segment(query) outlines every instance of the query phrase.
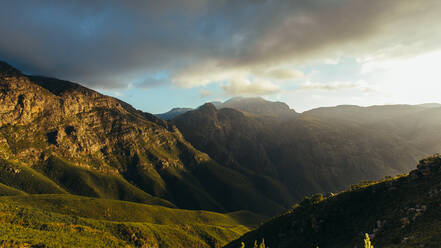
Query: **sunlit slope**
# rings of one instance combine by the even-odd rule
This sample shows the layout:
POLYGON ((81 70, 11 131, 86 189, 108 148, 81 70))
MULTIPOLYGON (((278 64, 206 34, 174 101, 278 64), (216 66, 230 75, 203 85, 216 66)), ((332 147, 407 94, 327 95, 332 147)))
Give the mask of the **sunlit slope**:
MULTIPOLYGON (((33 167, 29 167, 13 161, 0 160, 0 181, 3 185, 13 189, 32 194, 53 194, 68 193, 94 197, 110 199, 120 199, 170 207, 176 207, 168 201, 150 195, 132 185, 122 178, 114 175, 102 173, 92 170, 71 165, 67 162, 55 157, 52 157, 43 163, 33 167)), ((5 195, 10 195, 14 193, 9 191, 10 193, 5 192, 5 195)))
POLYGON ((218 247, 248 231, 260 221, 262 217, 244 212, 240 213, 224 214, 202 211, 181 210, 130 202, 83 197, 65 194, 61 195, 52 194, 46 195, 9 196, 0 197, 0 242, 7 243, 38 245, 44 245, 48 247, 152 247, 218 247))

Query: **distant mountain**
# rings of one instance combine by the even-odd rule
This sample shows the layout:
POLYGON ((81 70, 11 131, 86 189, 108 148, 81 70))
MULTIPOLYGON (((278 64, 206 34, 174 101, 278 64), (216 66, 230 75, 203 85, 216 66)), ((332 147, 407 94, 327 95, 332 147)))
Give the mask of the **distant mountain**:
MULTIPOLYGON (((280 102, 274 102, 268 101, 260 97, 234 97, 224 102, 217 101, 208 103, 219 109, 226 108, 230 108, 238 110, 248 114, 255 115, 274 117, 289 117, 293 116, 297 114, 294 110, 290 109, 288 105, 284 103, 280 102)), ((155 115, 164 120, 171 120, 193 109, 189 108, 174 108, 166 113, 160 114, 155 115)))
POLYGON ((340 106, 328 108, 320 108, 305 112, 303 115, 309 118, 317 118, 327 122, 343 123, 341 124, 351 123, 367 129, 383 131, 391 135, 399 137, 404 141, 403 144, 410 144, 415 147, 426 155, 436 153, 441 151, 441 108, 434 107, 437 105, 430 104, 428 105, 393 105, 365 107, 351 106, 340 106))
POLYGON ((174 108, 169 111, 165 113, 160 114, 156 114, 157 117, 162 119, 165 120, 170 120, 178 116, 191 110, 193 109, 191 108, 174 108))
POLYGON ((371 180, 406 172, 411 168, 418 158, 428 154, 416 143, 409 142, 396 132, 389 133, 389 129, 374 129, 354 121, 350 121, 339 117, 334 120, 310 114, 269 115, 265 114, 251 114, 231 108, 216 109, 212 104, 205 104, 196 110, 188 112, 175 118, 171 121, 196 148, 207 153, 215 160, 231 169, 256 175, 266 179, 259 182, 259 188, 266 189, 268 197, 285 205, 300 199, 304 196, 316 192, 333 192, 341 190, 350 184, 363 180, 371 180))
POLYGON ((253 247, 254 242, 264 240, 267 247, 276 248, 288 248, 295 247, 304 248, 315 247, 342 248, 363 247, 364 234, 369 233, 374 247, 390 248, 401 247, 439 247, 441 240, 439 233, 441 229, 440 208, 441 157, 438 155, 422 160, 419 164, 417 169, 406 175, 375 182, 367 182, 351 186, 350 190, 329 197, 325 199, 320 195, 316 195, 306 198, 291 210, 273 219, 226 246, 226 248, 238 248, 243 241, 246 247, 253 247))
POLYGON ((288 105, 284 103, 280 102, 271 102, 259 97, 250 98, 244 97, 235 97, 215 107, 219 109, 224 108, 232 108, 240 111, 258 115, 274 116, 278 117, 280 116, 293 115, 297 113, 294 110, 290 109, 288 105))
POLYGON ((419 106, 429 108, 441 108, 441 104, 439 103, 428 103, 424 104, 416 105, 419 106))

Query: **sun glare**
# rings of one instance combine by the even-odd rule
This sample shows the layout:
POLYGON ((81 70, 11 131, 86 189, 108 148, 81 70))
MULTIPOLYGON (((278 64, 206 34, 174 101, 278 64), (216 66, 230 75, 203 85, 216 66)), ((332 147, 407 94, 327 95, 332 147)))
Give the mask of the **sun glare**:
POLYGON ((441 89, 441 75, 440 71, 441 55, 441 51, 437 51, 425 54, 416 57, 401 59, 389 60, 378 62, 373 66, 378 70, 372 70, 372 73, 378 72, 378 76, 376 81, 376 88, 380 91, 385 93, 392 97, 397 102, 417 103, 430 102, 441 102, 441 97, 439 93, 441 89))

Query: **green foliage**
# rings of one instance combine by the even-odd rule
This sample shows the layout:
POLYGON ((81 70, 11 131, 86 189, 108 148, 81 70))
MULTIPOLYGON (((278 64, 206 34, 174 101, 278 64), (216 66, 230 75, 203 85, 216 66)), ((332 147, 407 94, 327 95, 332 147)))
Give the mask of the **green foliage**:
POLYGON ((237 238, 242 234, 249 231, 249 227, 242 225, 240 221, 230 216, 212 212, 183 210, 122 201, 99 199, 69 195, 29 195, 26 196, 0 197, 0 245, 12 244, 18 247, 142 247, 177 248, 198 247, 202 248, 221 247, 229 241, 237 238))
MULTIPOLYGON (((297 205, 304 207, 310 207, 314 205, 319 203, 325 199, 322 193, 316 193, 311 196, 307 196, 297 205)), ((296 207, 295 205, 294 207, 296 207)))
POLYGON ((437 153, 433 155, 425 158, 419 161, 418 167, 427 166, 436 166, 441 167, 441 155, 438 153, 437 153))

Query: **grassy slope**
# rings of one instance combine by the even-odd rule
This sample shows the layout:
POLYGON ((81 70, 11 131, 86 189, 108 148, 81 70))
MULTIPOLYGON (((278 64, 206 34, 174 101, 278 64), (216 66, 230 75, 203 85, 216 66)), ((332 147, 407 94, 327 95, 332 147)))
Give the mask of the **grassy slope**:
POLYGON ((12 161, 0 160, 0 195, 8 195, 15 194, 10 190, 17 190, 20 192, 25 192, 31 194, 59 194, 68 193, 107 199, 119 199, 156 205, 160 205, 170 207, 176 207, 168 201, 150 195, 129 183, 121 177, 115 176, 71 165, 67 162, 57 158, 52 157, 42 164, 31 168, 12 161))
POLYGON ((15 188, 5 185, 1 183, 0 184, 0 196, 5 196, 22 195, 26 195, 26 193, 15 188))
POLYGON ((27 193, 36 194, 44 193, 42 194, 54 193, 58 194, 63 193, 67 193, 67 191, 62 188, 54 182, 45 176, 41 173, 34 169, 20 164, 12 161, 0 160, 0 183, 17 189, 27 193))
POLYGON ((364 233, 374 234, 373 243, 375 247, 389 248, 408 247, 438 247, 441 242, 441 212, 439 207, 441 203, 441 156, 427 159, 419 164, 430 164, 431 171, 429 175, 421 176, 421 169, 417 171, 418 176, 404 176, 375 183, 370 183, 366 185, 359 185, 346 192, 316 203, 309 201, 304 201, 296 208, 266 223, 256 230, 249 233, 225 247, 240 247, 240 242, 245 242, 248 247, 252 247, 253 240, 260 240, 264 238, 267 245, 272 248, 297 247, 316 247, 337 248, 354 247, 362 243, 364 233))
POLYGON ((121 177, 102 173, 72 165, 65 161, 55 157, 52 157, 37 167, 39 167, 42 173, 72 194, 95 197, 107 199, 114 199, 123 200, 170 207, 174 207, 174 205, 167 201, 156 197, 154 197, 129 183, 121 177))
POLYGON ((244 212, 237 212, 226 215, 207 211, 199 211, 181 210, 122 201, 100 199, 69 195, 61 195, 52 194, 46 195, 13 196, 0 198, 0 244, 5 243, 40 245, 44 244, 49 247, 122 247, 126 246, 147 247, 220 247, 229 241, 248 231, 251 225, 255 225, 260 221, 257 216, 244 212), (248 227, 240 223, 247 223, 248 227))

